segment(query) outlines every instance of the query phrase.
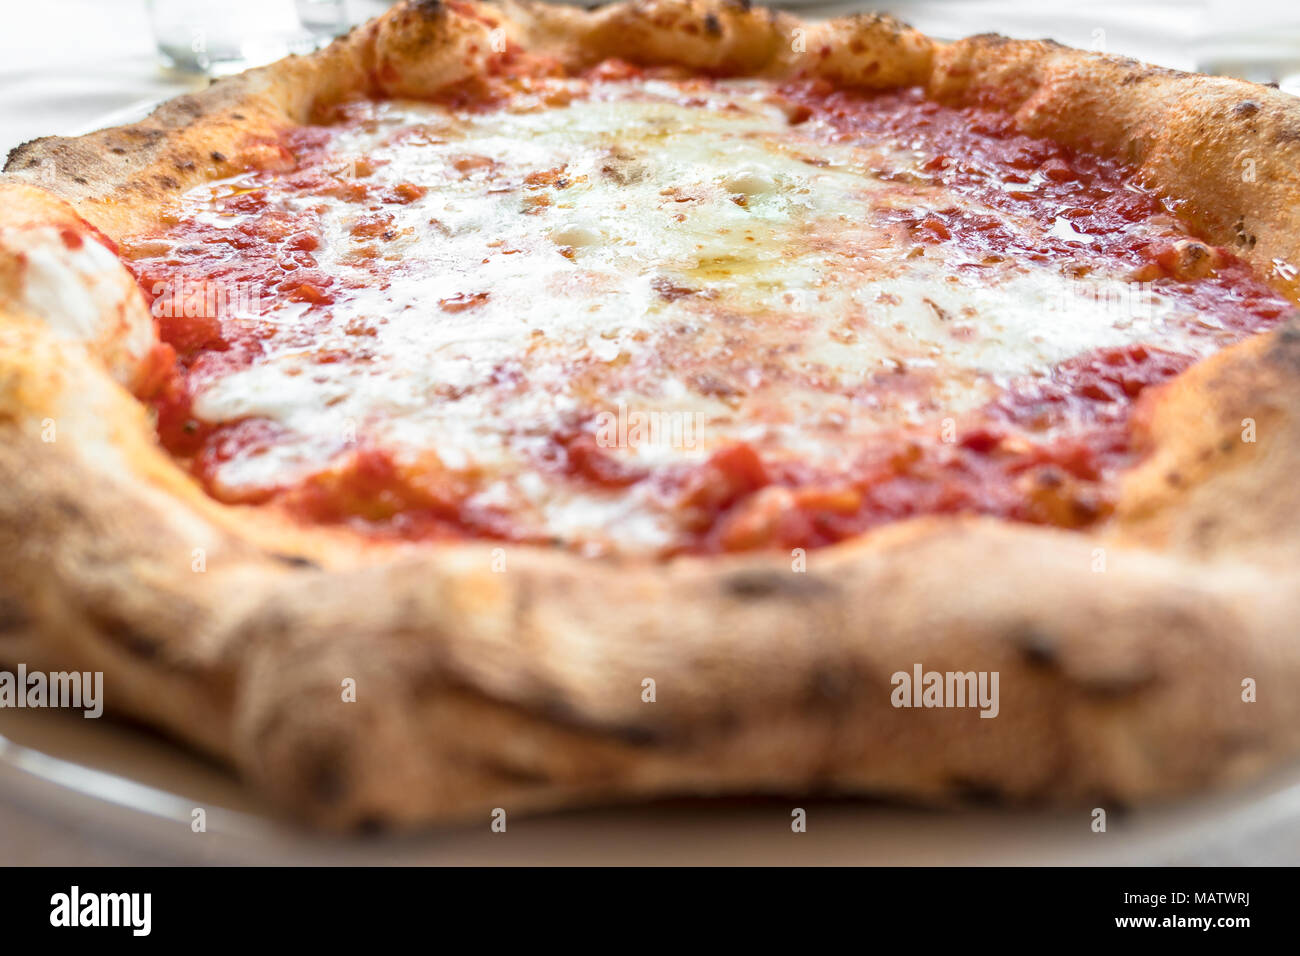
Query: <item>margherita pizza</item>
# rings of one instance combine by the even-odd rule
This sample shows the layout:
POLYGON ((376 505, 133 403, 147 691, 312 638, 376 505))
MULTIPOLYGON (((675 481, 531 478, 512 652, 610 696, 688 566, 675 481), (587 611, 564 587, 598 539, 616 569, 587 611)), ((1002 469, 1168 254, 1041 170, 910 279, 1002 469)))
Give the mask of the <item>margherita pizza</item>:
POLYGON ((139 124, 18 147, 0 189, 0 662, 104 672, 106 710, 149 722, 231 763, 294 814, 325 826, 390 825, 665 794, 839 792, 939 801, 990 795, 1010 801, 1146 800, 1258 772, 1300 752, 1300 483, 1300 284, 1300 104, 1273 89, 995 35, 942 44, 881 16, 812 24, 736 1, 636 0, 589 12, 528 2, 405 2, 317 54, 283 60, 165 104, 139 124))

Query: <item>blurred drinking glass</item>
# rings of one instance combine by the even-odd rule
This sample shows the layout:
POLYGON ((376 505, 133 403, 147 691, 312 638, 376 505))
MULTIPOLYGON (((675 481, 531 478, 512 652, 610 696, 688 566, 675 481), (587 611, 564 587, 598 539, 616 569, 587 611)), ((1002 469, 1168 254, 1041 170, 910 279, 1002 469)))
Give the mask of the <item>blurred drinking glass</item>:
POLYGON ((148 0, 156 42, 165 67, 184 73, 222 76, 279 59, 291 53, 308 53, 320 48, 349 28, 344 0, 170 0, 148 0))
POLYGON ((1300 3, 1290 0, 1240 2, 1240 0, 1209 0, 1206 27, 1196 49, 1198 71, 1236 77, 1262 83, 1276 83, 1286 92, 1300 95, 1300 3))

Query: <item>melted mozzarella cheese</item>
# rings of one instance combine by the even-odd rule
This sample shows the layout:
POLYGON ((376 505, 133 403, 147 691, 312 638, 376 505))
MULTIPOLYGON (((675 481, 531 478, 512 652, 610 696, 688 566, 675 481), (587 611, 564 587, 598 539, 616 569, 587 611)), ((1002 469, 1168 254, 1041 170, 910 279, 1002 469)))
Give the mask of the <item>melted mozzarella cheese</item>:
MULTIPOLYGON (((1019 261, 967 262, 959 246, 901 242, 897 216, 951 208, 1000 219, 1016 235, 1078 238, 1065 220, 1020 222, 924 179, 878 173, 916 170, 925 157, 894 145, 828 145, 789 123, 758 82, 722 82, 694 103, 673 83, 605 84, 559 108, 520 103, 495 111, 457 113, 422 103, 374 105, 366 121, 339 128, 332 146, 340 170, 361 159, 375 166, 367 181, 428 186, 415 202, 384 206, 386 239, 358 237, 353 229, 375 210, 338 198, 285 194, 288 209, 318 214, 324 238, 317 256, 323 269, 343 279, 324 332, 307 349, 291 336, 271 340, 249 368, 200 383, 194 412, 211 424, 266 417, 284 428, 274 447, 223 462, 215 480, 227 492, 284 483, 326 469, 360 434, 406 459, 458 473, 471 487, 470 505, 505 512, 528 533, 601 548, 651 552, 673 539, 676 517, 649 482, 606 493, 545 476, 535 467, 560 429, 604 413, 656 413, 691 425, 691 441, 618 442, 608 454, 648 469, 701 461, 723 446, 747 441, 767 458, 827 466, 848 462, 874 433, 955 417, 988 401, 1004 384, 1094 348, 1179 337, 1175 303, 1153 295, 1139 308, 1116 308, 1110 289, 1125 278, 1096 267, 1083 279, 1062 276, 1060 263, 1019 261), (349 329, 366 325, 365 361, 321 362, 319 352, 359 347, 349 329), (367 245, 391 267, 377 283, 367 245)), ((234 225, 240 218, 208 205, 229 183, 191 197, 210 222, 234 225)), ((268 317, 290 328, 301 319, 302 305, 289 305, 268 317)))
POLYGON ((43 320, 52 330, 63 337, 88 343, 103 357, 113 377, 122 384, 130 384, 140 363, 155 342, 153 322, 137 285, 113 252, 92 236, 65 227, 33 225, 0 230, 0 246, 22 264, 12 302, 13 308, 43 320))

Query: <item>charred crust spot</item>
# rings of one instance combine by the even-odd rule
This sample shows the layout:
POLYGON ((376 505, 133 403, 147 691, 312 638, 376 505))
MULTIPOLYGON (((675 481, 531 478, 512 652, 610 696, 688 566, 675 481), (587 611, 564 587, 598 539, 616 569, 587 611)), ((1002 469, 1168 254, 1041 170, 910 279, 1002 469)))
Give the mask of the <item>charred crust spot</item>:
POLYGON ((1010 38, 997 33, 984 33, 982 34, 977 34, 969 38, 971 42, 993 47, 999 47, 1012 42, 1010 38))
POLYGON ((414 0, 411 9, 416 13, 422 16, 430 19, 434 19, 443 15, 445 11, 443 0, 414 0))
POLYGON ((272 553, 271 557, 276 560, 291 567, 304 569, 317 570, 321 570, 321 565, 315 561, 300 555, 281 553, 272 553))
POLYGON ((141 140, 146 145, 152 144, 166 135, 165 131, 159 128, 155 128, 136 126, 123 127, 121 131, 124 135, 141 140))
POLYGON ((723 32, 721 23, 717 16, 712 12, 708 12, 704 18, 704 28, 707 34, 713 37, 720 37, 723 32))
POLYGON ((1111 791, 1094 791, 1090 798, 1085 801, 1087 805, 1105 809, 1109 822, 1121 821, 1131 815, 1133 807, 1125 798, 1121 798, 1111 791))
MULTIPOLYGON (((1067 670, 1067 674, 1083 693, 1093 698, 1106 699, 1117 699, 1138 691, 1154 681, 1155 675, 1145 668, 1137 667, 1126 673, 1099 674, 1078 674, 1067 670)), ((1037 668, 1059 668, 1061 664, 1061 638, 1035 625, 1030 625, 1017 630, 1012 636, 1013 642, 1028 665, 1037 668)))
POLYGON ((86 613, 87 620, 107 641, 131 656, 143 660, 155 661, 160 658, 166 642, 157 636, 145 632, 115 613, 92 609, 86 613))
POLYGON ((175 190, 179 188, 179 183, 176 179, 169 175, 160 175, 157 177, 157 181, 164 189, 171 190, 175 190))
POLYGON ((728 596, 743 599, 761 599, 779 597, 809 598, 824 595, 834 590, 828 583, 817 577, 791 571, 750 570, 731 573, 723 579, 722 587, 728 596))
POLYGON ((854 677, 843 668, 829 663, 824 663, 815 667, 809 678, 807 688, 807 699, 811 706, 839 704, 849 698, 856 683, 854 677))
POLYGON ((747 13, 752 10, 752 0, 726 0, 724 5, 740 12, 747 13))
POLYGON ((968 805, 989 807, 1000 805, 1003 801, 1003 793, 1001 788, 996 784, 962 776, 956 776, 949 779, 948 786, 955 798, 968 805))
POLYGON ((27 154, 37 141, 33 140, 19 144, 8 151, 3 170, 7 172, 34 165, 37 161, 32 158, 26 158, 27 154), (27 162, 22 163, 25 157, 27 162))
POLYGON ((66 495, 60 494, 53 498, 52 505, 62 516, 70 520, 79 522, 85 520, 85 513, 79 503, 74 499, 66 495))
POLYGON ((1142 670, 1126 674, 1117 674, 1105 676, 1092 676, 1078 681, 1080 687, 1086 695, 1097 699, 1112 700, 1123 698, 1143 689, 1156 681, 1153 673, 1142 670))
POLYGON ((110 153, 117 155, 123 155, 127 152, 126 148, 119 146, 110 147, 110 153))
POLYGON ((1121 85, 1131 85, 1149 79, 1160 77, 1177 77, 1181 75, 1179 71, 1168 68, 1153 66, 1128 57, 1109 56, 1110 59, 1126 69, 1125 75, 1121 80, 1121 85))
POLYGON ((664 737, 662 733, 645 725, 633 724, 599 724, 588 721, 570 721, 571 726, 581 730, 594 732, 602 736, 612 737, 619 742, 631 747, 642 748, 662 744, 664 737))
POLYGON ((1055 635, 1037 626, 1031 625, 1017 630, 1013 635, 1012 640, 1026 662, 1033 667, 1042 668, 1054 667, 1059 663, 1060 653, 1060 641, 1055 635))
POLYGON ((553 723, 569 726, 577 726, 582 723, 581 718, 569 702, 554 688, 544 687, 539 690, 540 699, 539 710, 546 720, 553 723))
POLYGON ((1300 310, 1292 310, 1289 314, 1287 323, 1277 333, 1278 344, 1290 348, 1300 347, 1300 310))
POLYGON ((213 162, 220 163, 226 162, 227 158, 224 154, 218 151, 212 151, 209 156, 213 162))
POLYGON ((1243 100, 1232 108, 1232 116, 1241 118, 1253 116, 1258 112, 1260 108, 1259 104, 1251 100, 1243 100))
POLYGON ((355 824, 355 829, 358 835, 367 838, 374 838, 382 835, 390 830, 391 822, 383 816, 378 814, 365 814, 358 818, 355 824))
POLYGON ((24 608, 14 600, 10 598, 0 597, 0 636, 25 629, 32 622, 24 608))
POLYGON ((348 780, 343 768, 342 751, 337 745, 317 743, 306 750, 300 757, 303 781, 313 799, 324 806, 337 805, 345 798, 349 790, 348 780))
POLYGON ((158 658, 161 645, 157 640, 138 631, 125 629, 114 629, 105 632, 105 636, 113 643, 120 647, 132 656, 147 660, 152 660, 158 658))
POLYGON ((608 728, 608 732, 621 742, 634 747, 647 747, 662 743, 662 734, 644 725, 616 725, 608 728))
POLYGON ((1267 359, 1270 363, 1281 367, 1294 374, 1300 374, 1300 311, 1291 312, 1290 319, 1274 333, 1272 343, 1267 353, 1267 359))
POLYGON ((231 118, 237 121, 242 121, 246 119, 245 114, 238 112, 231 113, 231 118))

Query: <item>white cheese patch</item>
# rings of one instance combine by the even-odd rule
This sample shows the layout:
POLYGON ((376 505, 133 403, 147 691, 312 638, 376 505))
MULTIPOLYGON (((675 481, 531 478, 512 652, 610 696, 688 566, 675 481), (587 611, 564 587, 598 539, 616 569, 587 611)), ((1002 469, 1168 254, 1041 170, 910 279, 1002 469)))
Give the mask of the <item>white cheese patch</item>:
POLYGON ((27 226, 0 230, 0 247, 11 249, 23 262, 14 307, 40 319, 60 335, 89 344, 104 357, 113 376, 122 384, 129 384, 142 358, 147 354, 154 342, 154 326, 137 284, 113 252, 92 237, 54 226, 27 226), (65 231, 75 236, 72 242, 65 241, 65 231))
MULTIPOLYGON (((322 207, 321 268, 357 280, 329 309, 322 350, 357 347, 347 328, 368 323, 364 362, 320 363, 300 345, 271 341, 250 368, 201 383, 194 412, 210 424, 261 416, 282 425, 291 438, 256 456, 237 456, 221 466, 217 483, 230 491, 278 483, 329 467, 353 432, 410 460, 435 458, 478 488, 470 503, 507 513, 527 533, 631 551, 654 551, 673 535, 673 510, 642 487, 599 495, 535 473, 557 432, 619 407, 697 422, 690 445, 624 443, 608 454, 646 469, 695 462, 736 441, 750 441, 767 457, 820 465, 847 464, 874 433, 959 415, 985 402, 1010 378, 1035 373, 1092 348, 1140 342, 1204 351, 1208 341, 1185 336, 1173 302, 1154 295, 1138 309, 1117 306, 1107 291, 1124 279, 1095 269, 1085 280, 1063 277, 1058 264, 1024 261, 966 262, 958 245, 901 243, 892 213, 955 208, 1001 219, 1018 234, 1088 241, 1064 220, 1019 222, 940 186, 880 178, 879 169, 916 170, 925 157, 890 146, 827 146, 765 101, 762 83, 718 83, 701 109, 671 83, 607 84, 563 107, 453 114, 431 104, 393 103, 374 106, 372 121, 340 128, 333 145, 337 163, 366 159, 377 166, 367 182, 422 184, 428 193, 407 205, 384 204, 392 240, 354 238, 354 222, 377 211, 342 199, 289 196, 279 200, 294 210, 322 207), (401 260, 380 285, 357 251, 371 243, 401 260)), ((212 193, 193 194, 195 209, 205 209, 212 193)))

